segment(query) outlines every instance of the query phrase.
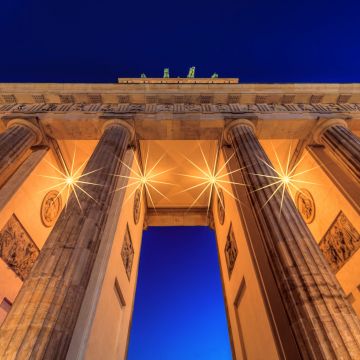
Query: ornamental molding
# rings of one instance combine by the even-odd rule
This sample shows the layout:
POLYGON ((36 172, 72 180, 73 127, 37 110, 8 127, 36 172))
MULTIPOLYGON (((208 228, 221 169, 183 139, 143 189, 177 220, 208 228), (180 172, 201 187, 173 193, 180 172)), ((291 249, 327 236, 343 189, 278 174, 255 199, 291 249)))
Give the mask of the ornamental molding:
POLYGON ((294 113, 298 114, 307 113, 327 114, 342 113, 360 113, 360 103, 348 103, 344 104, 332 103, 319 103, 315 104, 299 103, 277 104, 272 103, 246 104, 237 103, 227 104, 212 104, 214 103, 202 104, 183 103, 163 104, 154 103, 146 104, 137 104, 123 103, 111 104, 89 103, 75 103, 61 104, 53 103, 31 104, 20 103, 22 104, 4 104, 0 105, 0 113, 7 114, 16 114, 71 113, 75 112, 86 113, 102 113, 121 114, 146 113, 150 114, 155 113, 222 113, 237 114, 260 113, 294 113))
POLYGON ((131 237, 130 230, 128 224, 127 224, 125 233, 122 246, 121 255, 124 267, 128 280, 130 281, 131 274, 134 256, 134 250, 133 243, 131 237))
POLYGON ((225 255, 228 272, 229 278, 230 278, 235 265, 238 253, 238 250, 235 236, 232 224, 231 222, 230 225, 226 240, 225 247, 224 252, 225 250, 225 255))
POLYGON ((139 221, 141 213, 141 193, 140 189, 137 189, 134 196, 133 211, 133 216, 134 224, 137 225, 139 221))
POLYGON ((51 227, 55 224, 58 217, 61 211, 62 207, 62 201, 61 194, 56 190, 51 190, 44 196, 41 207, 40 214, 43 225, 47 227, 51 227))
POLYGON ((218 189, 217 204, 217 210, 218 218, 220 225, 222 225, 224 224, 225 216, 225 201, 222 189, 220 188, 218 189))
POLYGON ((313 222, 315 218, 316 210, 315 202, 311 193, 309 190, 302 188, 296 193, 295 198, 295 202, 296 206, 302 217, 307 224, 309 224, 313 222))

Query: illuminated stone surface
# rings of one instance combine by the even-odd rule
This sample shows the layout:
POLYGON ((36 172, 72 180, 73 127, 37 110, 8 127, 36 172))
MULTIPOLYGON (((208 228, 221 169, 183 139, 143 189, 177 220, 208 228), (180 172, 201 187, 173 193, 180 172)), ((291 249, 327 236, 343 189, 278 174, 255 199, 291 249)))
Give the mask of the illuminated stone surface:
POLYGON ((360 133, 360 84, 238 84, 237 79, 209 79, 185 78, 161 78, 119 79, 118 84, 1 84, 0 109, 0 230, 14 213, 40 251, 39 257, 23 286, 20 278, 0 259, 0 301, 6 300, 0 310, 0 322, 9 313, 0 330, 0 357, 7 359, 74 359, 125 359, 132 314, 143 228, 153 225, 210 225, 216 232, 224 293, 234 358, 243 359, 357 358, 359 354, 359 322, 353 310, 360 315, 360 251, 352 251, 334 276, 317 246, 342 211, 352 226, 352 234, 360 234, 360 186, 356 179, 359 163, 358 137, 360 133), (292 165, 304 156, 297 171, 315 170, 304 174, 305 188, 311 193, 316 211, 313 221, 305 224, 288 193, 284 193, 284 211, 279 212, 279 192, 263 207, 272 191, 270 187, 251 193, 252 188, 269 182, 249 173, 275 174, 257 158, 267 158, 279 172, 275 152, 286 165, 289 147, 292 165), (54 176, 66 166, 70 167, 75 146, 77 155, 74 169, 91 157, 84 171, 101 170, 90 174, 87 180, 104 186, 83 186, 98 202, 81 193, 82 212, 73 194, 53 227, 46 227, 41 220, 41 206, 44 196, 54 182, 40 175, 54 176), (195 187, 198 171, 186 158, 205 167, 199 145, 209 165, 217 159, 217 170, 224 165, 225 172, 222 195, 225 207, 219 203, 217 194, 207 192, 197 199, 202 187, 195 187), (138 163, 150 169, 162 157, 156 166, 159 193, 149 188, 140 195, 129 184, 138 163), (225 126, 244 117, 255 128, 234 128, 233 149, 222 140, 225 126), (325 128, 322 124, 335 119, 343 124, 325 128), (136 135, 131 150, 129 131, 134 128, 136 135), (106 121, 115 124, 102 133, 106 121), (131 248, 128 240, 124 251, 124 239, 131 238, 131 248))

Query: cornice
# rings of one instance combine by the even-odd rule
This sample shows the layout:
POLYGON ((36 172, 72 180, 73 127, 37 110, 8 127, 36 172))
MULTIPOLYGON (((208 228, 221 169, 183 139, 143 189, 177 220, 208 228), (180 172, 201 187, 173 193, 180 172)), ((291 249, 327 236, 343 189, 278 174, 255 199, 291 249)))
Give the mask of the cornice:
POLYGON ((360 103, 360 84, 235 84, 214 83, 196 84, 189 83, 179 84, 168 83, 164 84, 136 84, 132 83, 110 84, 67 84, 45 83, 10 83, 8 84, 0 84, 0 104, 21 103, 29 104, 44 103, 82 103, 87 104, 91 103, 110 104, 124 103, 137 104, 150 104, 154 103, 163 104, 177 103, 204 104, 210 103, 219 104, 230 104, 234 103, 245 104, 287 104, 292 103, 315 104, 323 104, 334 103, 338 104, 349 103, 360 103))

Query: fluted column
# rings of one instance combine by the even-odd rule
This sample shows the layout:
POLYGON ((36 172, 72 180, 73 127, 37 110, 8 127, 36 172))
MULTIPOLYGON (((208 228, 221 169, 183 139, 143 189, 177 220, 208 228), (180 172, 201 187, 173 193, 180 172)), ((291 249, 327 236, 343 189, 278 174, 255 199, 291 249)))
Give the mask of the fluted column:
POLYGON ((0 189, 0 213, 12 197, 20 188, 24 182, 28 177, 34 169, 42 160, 45 156, 49 148, 45 146, 40 146, 33 148, 31 153, 17 169, 13 172, 8 180, 0 189))
POLYGON ((66 355, 101 240, 114 194, 116 178, 110 175, 119 173, 123 157, 132 135, 132 129, 126 122, 120 120, 107 122, 102 136, 84 170, 88 175, 81 180, 98 185, 82 184, 85 191, 93 197, 93 200, 81 191, 79 197, 82 209, 80 209, 74 194, 71 195, 67 205, 67 209, 63 211, 40 253, 39 257, 16 299, 12 308, 0 330, 0 359, 64 359, 66 355))
POLYGON ((16 169, 19 164, 25 158, 23 158, 26 153, 32 146, 38 144, 41 140, 42 136, 39 129, 29 121, 21 119, 15 119, 9 122, 7 130, 0 134, 0 186, 10 176, 12 171, 16 169))
POLYGON ((257 221, 262 233, 270 264, 282 297, 282 301, 285 308, 300 351, 304 359, 360 359, 360 323, 352 308, 348 303, 340 286, 330 269, 313 237, 297 210, 289 194, 285 191, 281 215, 279 215, 282 194, 279 190, 264 207, 264 205, 276 189, 276 185, 265 187, 273 182, 271 178, 257 175, 276 176, 275 172, 262 162, 272 165, 256 137, 254 131, 253 124, 247 120, 236 120, 227 127, 225 135, 228 140, 233 146, 245 181, 249 186, 247 190, 257 221))
POLYGON ((314 140, 317 142, 326 146, 340 163, 353 175, 358 182, 360 182, 360 139, 348 129, 346 122, 341 119, 330 119, 322 122, 319 125, 315 130, 314 135, 314 140))

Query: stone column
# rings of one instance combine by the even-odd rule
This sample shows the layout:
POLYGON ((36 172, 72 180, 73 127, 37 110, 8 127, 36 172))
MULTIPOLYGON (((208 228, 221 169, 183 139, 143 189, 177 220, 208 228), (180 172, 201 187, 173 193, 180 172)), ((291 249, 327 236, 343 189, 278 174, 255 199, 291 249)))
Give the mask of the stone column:
POLYGON ((39 145, 32 148, 32 152, 30 154, 12 174, 10 178, 6 182, 0 189, 0 213, 6 205, 17 191, 21 188, 22 185, 35 168, 42 160, 45 156, 48 151, 48 147, 39 145))
POLYGON ((81 191, 79 197, 82 209, 81 210, 73 193, 70 197, 67 207, 61 214, 55 226, 49 236, 29 276, 25 281, 16 299, 12 308, 0 330, 0 359, 64 359, 66 355, 99 247, 114 195, 115 186, 117 178, 110 175, 119 173, 121 166, 121 162, 134 130, 123 120, 115 120, 105 123, 104 132, 85 168, 83 173, 90 173, 82 181, 99 184, 99 185, 82 184, 85 191, 93 197, 93 200, 81 191))
POLYGON ((314 132, 314 139, 317 143, 325 145, 339 162, 353 175, 358 182, 360 182, 360 139, 349 130, 345 121, 341 119, 328 119, 321 122, 314 132))
POLYGON ((9 122, 7 130, 0 134, 0 186, 4 183, 11 174, 20 164, 24 157, 31 147, 41 142, 42 136, 40 130, 33 124, 29 121, 21 119, 14 119, 9 122))
POLYGON ((270 176, 276 176, 275 172, 265 165, 263 161, 271 164, 255 135, 253 124, 247 120, 236 120, 229 124, 225 132, 226 139, 232 143, 245 181, 249 185, 247 192, 253 207, 254 214, 263 235, 263 239, 269 261, 287 313, 289 321, 303 359, 360 359, 360 322, 353 310, 346 300, 342 290, 334 275, 331 271, 312 235, 297 210, 289 194, 285 191, 281 215, 279 214, 282 194, 279 190, 264 207, 264 205, 276 189, 276 185, 265 187, 273 182, 270 176), (256 176, 256 172, 270 177, 256 176), (263 187, 262 191, 253 191, 263 187))

